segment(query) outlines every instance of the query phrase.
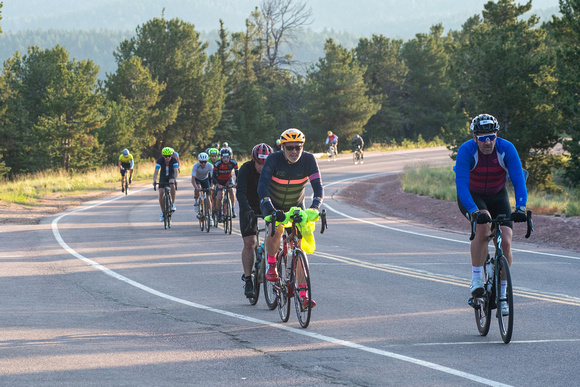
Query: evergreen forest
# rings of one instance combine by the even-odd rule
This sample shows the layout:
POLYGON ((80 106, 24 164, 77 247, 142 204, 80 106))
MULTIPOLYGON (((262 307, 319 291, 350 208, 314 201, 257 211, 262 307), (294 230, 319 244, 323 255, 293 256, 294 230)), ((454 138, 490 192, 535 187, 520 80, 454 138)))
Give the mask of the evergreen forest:
MULTIPOLYGON (((559 14, 542 23, 532 11, 532 1, 521 4, 513 0, 488 1, 480 12, 466 19, 460 29, 446 31, 441 22, 405 41, 378 34, 356 38, 325 36, 323 54, 306 66, 285 48, 296 45, 307 48, 308 25, 312 15, 306 3, 298 0, 263 0, 245 20, 245 29, 231 32, 223 21, 209 41, 193 24, 176 17, 166 18, 163 13, 135 27, 134 33, 108 32, 100 35, 117 42, 113 66, 104 70, 91 59, 77 60, 65 49, 72 44, 64 38, 49 49, 35 46, 11 54, 0 73, 0 177, 8 178, 49 169, 77 173, 116 162, 122 149, 127 147, 138 161, 157 157, 163 147, 170 146, 181 154, 196 154, 216 142, 227 141, 237 154, 247 154, 259 142, 273 143, 284 129, 295 127, 305 132, 308 151, 322 151, 328 129, 337 134, 344 150, 357 133, 369 144, 416 139, 443 139, 453 150, 470 137, 469 120, 479 113, 491 113, 500 121, 500 136, 514 143, 529 174, 531 184, 550 191, 552 169, 561 167, 566 185, 578 186, 580 178, 580 0, 560 0, 559 14), (568 157, 554 157, 549 150, 560 142, 568 157)), ((73 39, 94 40, 94 34, 77 31, 73 39)), ((105 39, 90 45, 98 52, 100 45, 105 39)))

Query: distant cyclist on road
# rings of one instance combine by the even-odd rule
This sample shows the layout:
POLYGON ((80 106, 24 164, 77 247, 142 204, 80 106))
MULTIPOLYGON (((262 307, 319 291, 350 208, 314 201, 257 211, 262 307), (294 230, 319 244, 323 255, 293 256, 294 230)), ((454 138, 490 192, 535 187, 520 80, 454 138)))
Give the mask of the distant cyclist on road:
POLYGON ((364 141, 362 137, 357 134, 356 134, 352 142, 353 152, 357 150, 357 148, 360 149, 361 155, 361 160, 364 160, 364 141))
POLYGON ((334 151, 334 154, 337 155, 338 149, 337 147, 338 143, 338 136, 331 131, 328 131, 327 133, 326 144, 332 146, 334 151))
MULTIPOLYGON (((471 244, 472 278, 470 292, 473 297, 479 297, 484 294, 483 275, 483 268, 488 252, 488 236, 491 230, 491 226, 489 222, 500 214, 511 215, 511 220, 518 222, 526 222, 526 213, 527 191, 524 174, 520 160, 516 150, 512 143, 496 136, 500 128, 496 118, 488 114, 481 114, 473 118, 470 127, 473 135, 472 139, 462 144, 458 151, 454 169, 456 176, 456 185, 459 208, 466 218, 477 221, 476 235, 471 244), (515 193, 516 211, 512 213, 507 190, 505 183, 508 176, 513 182, 515 193)), ((502 233, 502 246, 503 252, 510 266, 512 262, 511 244, 513 223, 507 220, 501 227, 502 233)), ((508 281, 501 279, 501 297, 505 296, 508 281)), ((507 302, 502 302, 501 309, 503 315, 509 314, 507 302)))
POLYGON ((232 149, 229 145, 228 142, 223 142, 220 151, 220 153, 225 150, 229 152, 231 158, 233 158, 233 153, 232 149))
POLYGON ((178 160, 173 156, 174 150, 169 147, 162 148, 162 156, 156 162, 153 178, 154 189, 157 183, 157 177, 159 174, 159 194, 158 192, 159 203, 161 210, 161 214, 160 221, 164 221, 163 208, 163 189, 167 186, 171 186, 172 211, 176 211, 175 201, 176 195, 176 181, 179 175, 179 167, 178 160))
POLYGON ((122 192, 124 192, 127 187, 124 187, 124 177, 127 171, 129 171, 129 179, 128 184, 130 185, 132 182, 132 178, 134 163, 134 158, 130 153, 128 149, 124 149, 119 157, 118 161, 119 169, 120 167, 121 178, 122 192))
MULTIPOLYGON (((208 162, 209 156, 203 152, 198 155, 198 162, 193 165, 192 170, 192 179, 191 181, 194 188, 194 210, 199 213, 199 204, 198 200, 200 196, 200 191, 203 189, 210 189, 211 183, 211 179, 213 172, 213 165, 208 162)), ((211 200, 211 195, 208 195, 209 206, 209 210, 210 214, 212 205, 211 200)), ((210 225, 214 226, 211 219, 210 220, 210 225)), ((201 214, 198 214, 198 218, 201 215, 201 214)))
POLYGON ((220 153, 220 160, 217 161, 214 167, 213 176, 213 180, 217 193, 216 206, 218 209, 218 221, 221 222, 223 217, 222 209, 223 201, 223 188, 228 186, 229 196, 232 202, 232 217, 236 218, 235 209, 235 200, 234 183, 232 180, 232 171, 234 171, 237 179, 238 173, 238 165, 236 161, 232 159, 229 151, 223 148, 220 153))
MULTIPOLYGON (((314 198, 310 208, 319 209, 323 199, 323 190, 320 172, 314 155, 308 152, 303 151, 305 136, 300 130, 293 128, 283 132, 281 136, 282 151, 273 153, 267 158, 261 173, 258 188, 258 194, 260 198, 260 206, 262 215, 272 215, 272 218, 281 221, 285 218, 284 212, 289 211, 291 207, 299 207, 304 208, 305 188, 306 184, 309 180, 313 190, 314 198)), ((267 281, 276 281, 278 277, 276 265, 276 255, 280 246, 280 241, 283 231, 283 225, 278 225, 272 238, 269 232, 265 238, 268 268, 266 275, 267 281)), ((304 298, 304 307, 313 307, 317 305, 315 301, 304 298)), ((305 293, 300 295, 305 298, 305 293)))
POLYGON ((257 192, 260 175, 266 159, 273 151, 269 145, 262 143, 255 146, 252 151, 252 159, 246 162, 240 167, 237 182, 237 187, 236 194, 239 204, 240 218, 239 216, 240 229, 244 245, 242 252, 242 262, 244 274, 242 278, 245 282, 245 296, 249 298, 254 298, 254 290, 251 275, 253 263, 253 254, 257 245, 258 223, 254 219, 254 215, 261 215, 260 204, 260 200, 257 192))

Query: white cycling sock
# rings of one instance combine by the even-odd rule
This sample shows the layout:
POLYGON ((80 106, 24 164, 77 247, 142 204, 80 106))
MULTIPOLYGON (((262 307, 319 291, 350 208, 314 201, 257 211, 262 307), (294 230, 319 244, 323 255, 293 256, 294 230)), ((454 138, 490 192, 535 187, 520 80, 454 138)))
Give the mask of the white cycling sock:
POLYGON ((472 266, 472 279, 479 278, 479 279, 483 279, 483 266, 472 266))
POLYGON ((501 296, 504 297, 505 297, 507 289, 507 280, 501 280, 501 296))

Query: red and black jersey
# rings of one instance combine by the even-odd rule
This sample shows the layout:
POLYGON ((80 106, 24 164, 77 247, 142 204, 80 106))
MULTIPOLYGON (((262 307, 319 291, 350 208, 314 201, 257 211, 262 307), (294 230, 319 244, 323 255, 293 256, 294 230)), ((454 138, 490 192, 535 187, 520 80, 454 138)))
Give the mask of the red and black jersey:
POLYGON ((233 169, 237 178, 238 174, 238 165, 236 161, 231 159, 225 164, 221 158, 215 163, 213 171, 213 175, 212 177, 214 182, 220 185, 224 185, 231 179, 232 171, 233 169))

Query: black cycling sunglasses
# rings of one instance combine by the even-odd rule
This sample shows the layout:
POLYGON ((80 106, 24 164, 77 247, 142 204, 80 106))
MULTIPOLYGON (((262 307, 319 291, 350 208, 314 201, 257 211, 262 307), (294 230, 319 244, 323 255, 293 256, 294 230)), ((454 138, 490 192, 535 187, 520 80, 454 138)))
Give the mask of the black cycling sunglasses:
POLYGON ((162 157, 166 158, 170 158, 173 156, 169 155, 165 155, 162 157))
POLYGON ((298 151, 302 150, 303 146, 301 145, 298 145, 294 146, 285 146, 285 149, 289 151, 293 151, 294 150, 298 151))

